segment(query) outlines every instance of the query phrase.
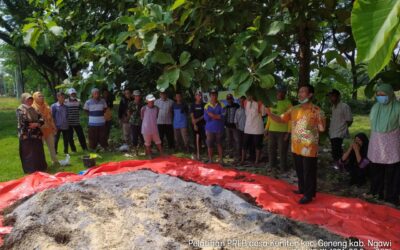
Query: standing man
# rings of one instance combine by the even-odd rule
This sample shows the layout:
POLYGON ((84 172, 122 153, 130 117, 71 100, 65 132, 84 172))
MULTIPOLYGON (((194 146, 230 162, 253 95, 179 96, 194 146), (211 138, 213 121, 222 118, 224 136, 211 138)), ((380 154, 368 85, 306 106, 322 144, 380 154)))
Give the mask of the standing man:
POLYGON ((80 113, 81 103, 79 99, 77 99, 77 93, 75 89, 71 87, 68 91, 69 98, 66 99, 65 104, 67 107, 68 113, 69 135, 69 144, 73 152, 76 152, 76 146, 75 146, 73 137, 74 135, 74 129, 78 137, 79 142, 83 150, 88 150, 85 137, 81 124, 80 126, 80 113))
POLYGON ((196 160, 200 160, 200 151, 202 143, 204 142, 206 137, 205 134, 205 130, 204 109, 205 105, 203 101, 203 98, 202 93, 203 92, 197 91, 195 95, 195 102, 191 105, 190 112, 191 119, 192 123, 192 129, 194 133, 195 137, 196 159, 196 160))
POLYGON ((105 132, 106 141, 108 142, 111 130, 112 124, 112 113, 113 103, 115 99, 114 95, 110 93, 110 92, 106 87, 103 91, 102 95, 107 105, 107 108, 104 115, 105 121, 106 134, 105 132))
POLYGON ((224 109, 223 104, 218 101, 218 91, 214 89, 210 91, 210 102, 207 103, 205 107, 204 118, 206 122, 206 126, 205 127, 207 139, 208 153, 208 163, 212 163, 213 153, 213 149, 216 144, 218 152, 219 163, 223 164, 223 156, 222 139, 224 131, 224 109))
POLYGON ((239 107, 239 104, 238 104, 234 102, 234 98, 232 94, 228 94, 226 98, 227 102, 227 106, 225 108, 225 124, 227 140, 227 145, 230 150, 229 156, 232 158, 234 154, 234 150, 238 150, 237 146, 238 142, 238 131, 235 124, 235 115, 236 111, 239 107), (233 144, 235 147, 231 148, 233 144))
POLYGON ((141 117, 141 110, 143 106, 141 94, 139 90, 134 90, 133 94, 134 98, 129 104, 128 109, 129 117, 129 121, 131 130, 132 140, 132 144, 134 148, 134 152, 137 156, 139 152, 139 140, 143 143, 143 137, 141 133, 142 120, 141 117))
POLYGON ((152 159, 151 143, 154 142, 156 145, 161 157, 163 154, 163 150, 162 145, 157 126, 157 119, 159 111, 158 107, 154 105, 155 98, 152 94, 148 94, 146 98, 147 105, 143 106, 141 110, 141 118, 143 122, 142 126, 141 131, 143 135, 145 144, 147 158, 152 159))
POLYGON ((175 149, 174 134, 174 132, 172 122, 172 111, 173 101, 167 97, 166 90, 162 88, 160 90, 160 98, 155 101, 155 105, 158 107, 159 111, 157 120, 157 124, 159 132, 159 135, 162 142, 164 141, 164 137, 166 136, 167 138, 169 149, 175 149))
POLYGON ((53 104, 51 107, 53 117, 57 130, 57 132, 55 136, 55 150, 57 155, 58 144, 61 133, 63 134, 64 152, 65 154, 69 154, 68 153, 69 133, 68 116, 67 106, 64 104, 65 100, 65 95, 62 91, 57 93, 57 98, 58 102, 53 104))
MULTIPOLYGON (((288 149, 290 133, 290 128, 289 123, 281 123, 277 122, 272 119, 268 119, 265 129, 266 131, 266 135, 268 138, 268 152, 270 167, 273 168, 277 168, 277 152, 279 149, 280 168, 282 172, 288 171, 287 163, 288 149)), ((270 111, 279 116, 283 114, 289 110, 292 106, 291 102, 286 98, 286 93, 287 91, 285 86, 279 85, 277 88, 277 103, 270 111)))
POLYGON ((89 117, 88 127, 89 147, 92 151, 96 150, 97 145, 100 144, 105 151, 108 147, 108 143, 106 139, 106 134, 105 119, 104 114, 107 108, 107 104, 106 104, 105 100, 100 98, 100 93, 99 89, 95 88, 91 91, 92 95, 92 99, 87 100, 83 108, 89 117))
POLYGON ((180 143, 180 138, 182 139, 184 150, 188 153, 190 152, 189 143, 189 138, 188 129, 187 118, 189 111, 188 106, 183 102, 182 95, 181 93, 176 93, 175 97, 176 101, 173 105, 172 107, 173 113, 173 124, 174 130, 175 140, 179 145, 180 143))
POLYGON ((263 116, 265 116, 265 108, 264 104, 260 101, 256 101, 252 95, 248 95, 248 97, 244 104, 246 118, 244 130, 244 148, 241 155, 241 164, 243 164, 245 160, 246 156, 246 151, 250 151, 251 148, 254 148, 256 153, 255 161, 255 165, 258 165, 260 160, 261 150, 263 146, 264 126, 263 120, 263 116))
POLYGON ((338 168, 337 165, 338 162, 341 158, 343 154, 343 150, 342 145, 344 138, 349 136, 349 132, 348 128, 352 125, 353 119, 350 107, 345 103, 341 102, 341 95, 339 91, 333 88, 332 91, 328 93, 329 98, 332 105, 332 114, 330 122, 329 131, 329 135, 331 143, 332 151, 332 156, 334 163, 334 168, 338 168))
POLYGON ((240 100, 240 106, 236 111, 235 115, 235 119, 234 119, 238 134, 237 149, 238 149, 237 153, 238 157, 238 161, 240 161, 242 152, 243 149, 244 151, 244 132, 246 120, 246 117, 244 105, 246 101, 246 97, 245 96, 241 96, 239 100, 240 100))
POLYGON ((122 127, 124 146, 130 144, 131 140, 131 129, 129 121, 129 112, 128 114, 129 106, 130 101, 131 103, 132 98, 130 89, 126 88, 122 97, 121 98, 118 111, 118 116, 120 123, 122 127))
POLYGON ((319 137, 319 132, 323 132, 325 129, 325 117, 321 109, 312 103, 312 101, 314 94, 314 87, 310 85, 304 85, 299 88, 298 93, 299 105, 292 108, 280 116, 273 114, 269 108, 266 109, 269 118, 282 123, 291 122, 291 144, 295 166, 298 178, 298 190, 293 191, 298 194, 303 194, 303 197, 299 201, 300 204, 306 204, 312 201, 316 194, 317 178, 317 160, 319 137))

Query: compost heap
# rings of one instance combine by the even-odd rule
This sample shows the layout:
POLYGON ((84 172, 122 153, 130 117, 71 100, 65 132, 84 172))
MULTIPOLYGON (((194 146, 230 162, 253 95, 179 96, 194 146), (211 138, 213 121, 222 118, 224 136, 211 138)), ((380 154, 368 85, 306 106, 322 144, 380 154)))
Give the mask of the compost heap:
POLYGON ((162 175, 144 170, 116 175, 103 176, 75 183, 68 183, 54 189, 47 190, 32 196, 5 210, 5 223, 13 226, 12 232, 5 237, 2 249, 197 249, 238 249, 247 248, 245 244, 278 244, 282 247, 270 247, 270 249, 308 249, 307 244, 317 244, 318 240, 329 242, 345 240, 316 226, 299 223, 265 211, 253 205, 244 197, 217 186, 203 186, 166 175, 162 175), (289 246, 287 242, 295 243, 297 247, 289 246))

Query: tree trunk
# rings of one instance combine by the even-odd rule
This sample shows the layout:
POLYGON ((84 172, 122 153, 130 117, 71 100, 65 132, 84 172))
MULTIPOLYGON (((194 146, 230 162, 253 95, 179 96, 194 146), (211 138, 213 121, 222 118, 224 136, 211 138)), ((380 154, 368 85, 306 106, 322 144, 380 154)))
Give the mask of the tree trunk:
POLYGON ((347 58, 350 60, 351 64, 352 82, 352 88, 353 86, 352 94, 352 98, 353 100, 357 100, 357 96, 358 82, 356 66, 355 59, 355 51, 353 51, 352 56, 347 58))
POLYGON ((26 92, 25 91, 25 86, 23 74, 22 69, 23 68, 21 56, 21 52, 19 50, 17 51, 18 57, 18 69, 19 79, 19 83, 22 93, 26 92))
POLYGON ((17 98, 19 98, 24 91, 22 87, 22 80, 20 74, 19 67, 18 65, 15 69, 15 93, 17 98))
POLYGON ((298 85, 300 86, 310 84, 310 71, 311 55, 311 51, 310 44, 311 46, 310 37, 310 33, 305 21, 303 21, 299 26, 298 34, 299 52, 299 80, 298 85))

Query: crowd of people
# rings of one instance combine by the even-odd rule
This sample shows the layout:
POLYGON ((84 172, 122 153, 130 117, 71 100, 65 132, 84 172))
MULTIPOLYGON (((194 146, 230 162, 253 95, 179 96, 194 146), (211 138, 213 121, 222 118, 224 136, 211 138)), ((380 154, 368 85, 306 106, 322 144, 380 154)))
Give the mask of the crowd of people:
MULTIPOLYGON (((224 102, 218 99, 218 91, 214 89, 209 92, 211 98, 206 104, 203 100, 203 92, 197 91, 191 104, 186 103, 182 93, 176 92, 173 100, 169 98, 165 89, 160 89, 158 100, 152 93, 145 96, 138 90, 125 89, 118 109, 118 117, 122 130, 124 146, 138 155, 141 147, 144 146, 146 155, 152 157, 152 143, 156 145, 159 155, 163 156, 165 146, 171 151, 181 151, 193 154, 194 159, 200 160, 202 149, 207 147, 207 163, 213 163, 216 148, 219 163, 223 164, 224 151, 240 165, 252 158, 255 166, 260 166, 264 141, 268 143, 268 167, 284 172, 288 170, 288 150, 290 144, 294 166, 298 179, 298 189, 293 191, 301 196, 300 204, 310 203, 316 196, 318 161, 320 134, 326 130, 327 124, 324 112, 314 103, 314 88, 310 85, 303 85, 298 90, 298 105, 293 106, 287 95, 285 86, 277 86, 277 100, 274 106, 268 107, 251 95, 242 96, 236 100, 232 94, 228 94, 224 102)), ((36 92, 32 95, 25 93, 21 96, 21 104, 17 110, 20 156, 24 172, 44 171, 47 167, 43 147, 43 141, 47 144, 53 164, 57 165, 58 143, 62 133, 63 141, 63 152, 76 151, 74 140, 74 131, 83 150, 108 150, 108 141, 111 127, 113 99, 107 89, 102 93, 95 87, 91 92, 91 98, 82 105, 75 90, 71 88, 65 93, 61 92, 57 93, 57 102, 49 106, 45 101, 42 93, 36 92), (82 107, 88 117, 88 145, 80 121, 80 111, 82 107)), ((347 169, 350 175, 350 185, 364 185, 369 177, 371 185, 370 191, 366 196, 373 196, 394 204, 399 204, 400 180, 400 103, 395 97, 392 87, 386 83, 378 87, 376 94, 377 101, 370 112, 371 128, 371 138, 362 133, 357 134, 347 150, 343 151, 343 140, 349 137, 349 128, 352 124, 353 119, 350 107, 342 101, 340 92, 334 89, 327 95, 332 105, 329 126, 329 137, 331 142, 333 167, 337 169, 347 169)))

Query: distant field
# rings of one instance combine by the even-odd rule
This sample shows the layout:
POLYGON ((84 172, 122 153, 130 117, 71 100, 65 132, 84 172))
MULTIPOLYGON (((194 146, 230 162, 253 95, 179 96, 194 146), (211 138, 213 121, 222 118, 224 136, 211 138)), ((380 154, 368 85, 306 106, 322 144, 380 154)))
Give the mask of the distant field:
MULTIPOLYGON (((14 98, 8 98, 0 97, 0 176, 0 182, 1 182, 22 177, 24 175, 21 166, 18 148, 18 142, 16 124, 16 119, 15 110, 19 105, 19 101, 14 98)), ((75 142, 78 152, 71 155, 71 166, 63 168, 55 169, 50 168, 49 172, 54 173, 64 171, 77 173, 85 169, 82 162, 81 157, 85 154, 81 149, 78 141, 75 142)), ((97 160, 97 163, 101 163, 105 162, 127 160, 128 158, 123 156, 121 153, 109 152, 107 153, 100 153, 102 158, 97 160)), ((50 167, 50 158, 46 145, 45 148, 46 158, 50 167)), ((113 128, 113 136, 118 137, 120 132, 113 128)), ((59 150, 63 148, 61 138, 59 145, 59 150)), ((59 158, 62 159, 65 157, 61 154, 59 158)))

